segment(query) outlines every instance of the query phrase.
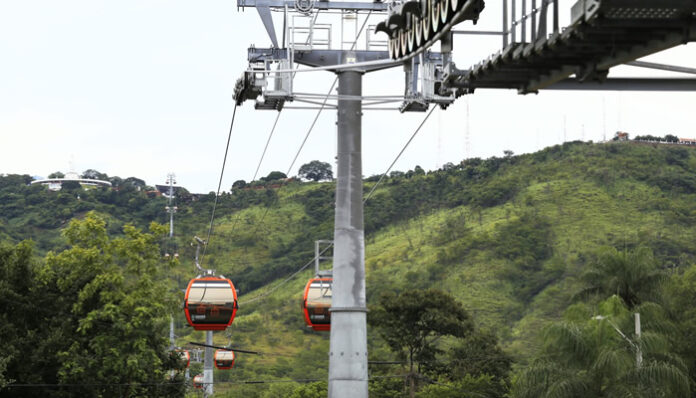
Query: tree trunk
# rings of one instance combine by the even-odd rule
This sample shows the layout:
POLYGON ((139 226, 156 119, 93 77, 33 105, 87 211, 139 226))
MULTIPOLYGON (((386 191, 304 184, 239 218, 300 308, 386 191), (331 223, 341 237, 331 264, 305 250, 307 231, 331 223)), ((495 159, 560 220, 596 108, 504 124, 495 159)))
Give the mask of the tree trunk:
POLYGON ((411 349, 409 357, 410 366, 409 379, 409 397, 411 398, 415 398, 415 378, 413 366, 413 352, 411 349))
POLYGON ((411 398, 415 398, 415 376, 412 372, 409 376, 409 389, 410 387, 409 396, 411 398))

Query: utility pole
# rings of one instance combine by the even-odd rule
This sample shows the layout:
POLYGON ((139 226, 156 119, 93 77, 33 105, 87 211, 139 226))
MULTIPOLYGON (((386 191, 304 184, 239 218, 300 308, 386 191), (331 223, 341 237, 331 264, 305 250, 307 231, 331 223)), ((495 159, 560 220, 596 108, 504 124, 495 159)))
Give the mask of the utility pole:
POLYGON ((334 239, 334 280, 332 288, 331 327, 329 363, 329 384, 328 395, 332 398, 367 397, 368 391, 366 312, 364 252, 364 230, 362 192, 362 171, 361 130, 362 112, 360 99, 339 99, 343 96, 362 97, 362 72, 347 70, 338 73, 338 88, 337 149, 338 155, 334 239))
POLYGON ((641 335, 641 322, 639 313, 634 313, 635 329, 636 340, 635 344, 636 354, 636 364, 637 368, 641 368, 643 360, 642 355, 642 351, 640 346, 641 342, 640 343, 641 335))

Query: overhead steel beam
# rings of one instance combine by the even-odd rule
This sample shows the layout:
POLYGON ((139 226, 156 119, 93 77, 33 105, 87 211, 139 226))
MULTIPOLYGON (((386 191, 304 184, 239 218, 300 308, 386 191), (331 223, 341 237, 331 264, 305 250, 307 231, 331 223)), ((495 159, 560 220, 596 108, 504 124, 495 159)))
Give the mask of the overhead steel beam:
MULTIPOLYGON (((313 7, 314 9, 323 10, 340 10, 363 11, 369 11, 378 12, 382 11, 386 12, 388 5, 383 2, 361 2, 339 1, 315 1, 313 7)), ((285 7, 291 10, 295 9, 295 0, 237 0, 237 5, 239 8, 252 7, 257 7, 261 5, 276 9, 285 9, 285 7)))
POLYGON ((674 72, 689 74, 696 74, 696 68, 683 67, 671 65, 656 63, 641 61, 633 61, 625 64, 631 66, 652 69, 674 72))
POLYGON ((275 31, 272 17, 270 7, 266 4, 269 0, 259 0, 259 4, 255 7, 260 17, 269 36, 274 47, 277 48, 279 47, 275 31))
POLYGON ((575 79, 565 79, 545 88, 547 90, 575 90, 604 91, 658 91, 681 92, 696 92, 696 79, 676 78, 610 78, 603 82, 588 81, 582 82, 575 79))

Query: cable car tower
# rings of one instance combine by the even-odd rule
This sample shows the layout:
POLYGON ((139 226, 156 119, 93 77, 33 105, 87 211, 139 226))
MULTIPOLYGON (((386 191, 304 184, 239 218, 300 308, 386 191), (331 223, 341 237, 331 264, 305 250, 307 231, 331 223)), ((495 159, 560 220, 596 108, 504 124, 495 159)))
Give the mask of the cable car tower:
POLYGON ((206 344, 204 360, 204 372, 198 384, 204 389, 205 396, 213 395, 213 382, 214 350, 210 347, 213 343, 213 331, 225 330, 233 321, 238 307, 237 298, 237 292, 231 281, 223 276, 215 276, 215 270, 202 268, 199 262, 200 248, 208 243, 198 237, 194 237, 196 244, 195 264, 197 271, 201 273, 190 281, 186 290, 184 302, 185 315, 188 322, 194 329, 206 331, 206 344))
POLYGON ((361 138, 362 112, 388 102, 400 102, 399 111, 425 111, 433 104, 444 109, 460 96, 471 94, 478 88, 515 89, 521 94, 535 93, 542 89, 601 90, 656 90, 675 91, 696 89, 696 79, 607 79, 609 68, 623 64, 677 71, 687 69, 633 61, 638 58, 696 40, 696 3, 692 0, 576 0, 569 12, 572 21, 564 28, 559 25, 559 0, 502 0, 502 29, 498 31, 453 31, 454 26, 469 21, 476 23, 484 9, 484 0, 393 0, 389 1, 327 0, 237 0, 238 8, 255 7, 271 42, 268 48, 249 47, 248 52, 249 67, 237 82, 234 95, 236 106, 248 100, 254 101, 256 109, 268 110, 333 108, 337 110, 337 171, 331 315, 331 337, 329 359, 329 398, 367 398, 367 360, 361 138), (503 50, 470 68, 458 69, 452 60, 454 33, 471 35, 494 34, 503 37, 503 50), (396 96, 363 96, 362 78, 363 74, 402 65, 406 76, 404 94, 396 96), (338 93, 321 94, 296 92, 293 81, 297 73, 322 70, 337 74, 338 93), (282 39, 278 41, 272 12, 282 15, 282 39), (330 19, 338 17, 340 21, 339 36, 330 19), (315 106, 301 107, 287 106, 294 101, 315 106), (377 24, 367 24, 374 17, 380 18, 377 24), (429 50, 439 43, 440 53, 429 50), (356 27, 352 34, 345 34, 350 26, 356 27), (311 67, 307 69, 295 69, 296 64, 311 67), (361 16, 363 25, 357 30, 361 16))
MULTIPOLYGON (((394 40, 376 40, 376 33, 388 29, 390 33, 400 24, 410 24, 411 19, 397 18, 389 26, 367 25, 371 17, 384 18, 395 9, 409 8, 411 3, 370 1, 259 0, 237 0, 238 8, 255 7, 269 36, 272 46, 268 48, 250 47, 248 51, 249 68, 237 82, 234 96, 237 106, 248 100, 255 101, 255 109, 278 110, 289 108, 286 103, 295 101, 316 105, 318 99, 325 99, 320 109, 328 107, 337 109, 337 175, 335 211, 332 297, 330 311, 329 398, 363 398, 368 396, 368 363, 366 322, 365 265, 361 135, 362 112, 383 103, 400 102, 399 111, 426 111, 431 103, 445 108, 455 100, 455 90, 441 90, 444 64, 450 57, 448 53, 435 53, 424 49, 441 37, 428 31, 428 38, 419 43, 422 47, 406 61, 392 58, 403 42, 409 45, 411 36, 400 36, 399 47, 394 40), (363 74, 402 65, 405 69, 407 82, 403 96, 363 96, 362 78, 363 74), (337 74, 338 94, 295 93, 293 85, 295 74, 304 70, 294 68, 296 64, 308 66, 313 70, 326 70, 337 74), (282 13, 283 29, 281 42, 277 38, 272 12, 282 13), (337 44, 333 35, 336 13, 340 19, 340 39, 337 44), (364 45, 359 40, 364 34, 364 45)), ((456 13, 443 12, 453 21, 476 20, 483 0, 450 0, 456 7, 456 13)), ((442 50, 451 51, 451 40, 448 36, 442 39, 442 50)), ((430 13, 428 0, 420 11, 430 13)))

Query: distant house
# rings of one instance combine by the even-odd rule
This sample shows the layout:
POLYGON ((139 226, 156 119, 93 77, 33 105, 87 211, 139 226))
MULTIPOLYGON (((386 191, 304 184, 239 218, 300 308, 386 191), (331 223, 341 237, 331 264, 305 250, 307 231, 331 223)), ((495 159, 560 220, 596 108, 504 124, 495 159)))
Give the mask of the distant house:
POLYGON ((107 181, 92 179, 85 178, 81 178, 78 174, 73 172, 68 172, 64 177, 60 178, 53 178, 41 179, 35 180, 31 182, 32 185, 37 184, 45 185, 49 190, 54 191, 58 191, 62 189, 62 184, 65 182, 76 182, 83 186, 103 186, 110 187, 112 186, 111 182, 107 181))
MULTIPOLYGON (((158 192, 162 195, 168 198, 170 186, 168 185, 164 185, 156 184, 155 187, 158 192)), ((179 190, 184 189, 182 186, 172 185, 174 197, 175 196, 176 196, 179 190)))
POLYGON ((682 138, 680 137, 678 141, 679 144, 692 145, 696 145, 696 139, 694 138, 682 138))
POLYGON ((614 141, 628 141, 629 139, 629 134, 626 132, 617 131, 614 138, 614 141))

